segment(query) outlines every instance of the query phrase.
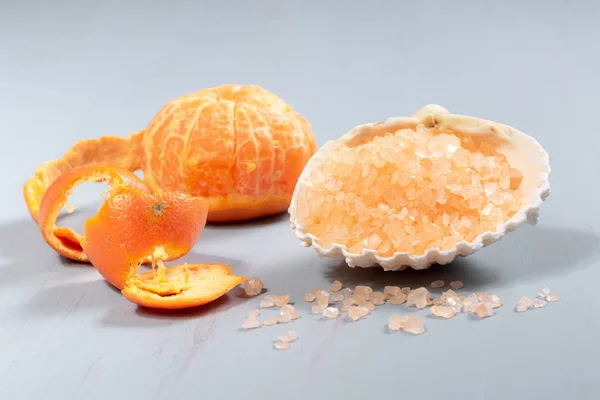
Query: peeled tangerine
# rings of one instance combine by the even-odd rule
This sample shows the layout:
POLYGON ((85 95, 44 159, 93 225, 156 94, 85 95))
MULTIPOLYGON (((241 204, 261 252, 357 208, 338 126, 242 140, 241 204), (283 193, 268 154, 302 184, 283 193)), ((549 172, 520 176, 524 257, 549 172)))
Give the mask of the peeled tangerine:
POLYGON ((509 126, 468 116, 454 115, 438 105, 427 105, 409 118, 392 118, 382 123, 360 125, 336 140, 327 142, 309 161, 297 183, 289 210, 293 229, 306 247, 313 246, 320 256, 344 258, 350 267, 379 265, 388 270, 400 270, 409 267, 422 270, 434 263, 447 264, 457 256, 465 256, 500 239, 506 233, 514 230, 526 221, 532 224, 537 222, 540 205, 550 193, 548 179, 550 169, 547 154, 534 139, 509 126))
POLYGON ((316 143, 310 123, 278 96, 255 85, 223 85, 213 88, 209 88, 174 99, 165 104, 145 129, 126 138, 108 136, 78 142, 59 159, 50 161, 37 168, 34 175, 26 183, 23 190, 26 203, 33 219, 37 221, 41 199, 49 185, 64 172, 76 166, 93 163, 106 163, 131 171, 142 170, 147 184, 154 191, 176 191, 205 199, 209 203, 208 221, 241 221, 280 213, 287 210, 296 182, 308 160, 316 150, 316 143))
POLYGON ((125 297, 134 303, 150 307, 171 309, 184 308, 202 305, 214 300, 246 280, 247 278, 233 275, 230 267, 218 264, 200 265, 183 265, 166 268, 164 262, 182 257, 190 251, 205 226, 208 207, 206 200, 176 192, 151 193, 143 181, 131 172, 108 165, 84 165, 65 172, 49 186, 42 200, 39 215, 39 222, 44 239, 58 252, 68 257, 91 262, 105 279, 120 290, 125 297), (77 185, 88 180, 93 181, 107 180, 111 188, 97 214, 86 221, 83 237, 69 229, 55 226, 56 216, 65 203, 70 192, 77 185), (152 264, 152 272, 137 274, 138 267, 146 263, 152 264))

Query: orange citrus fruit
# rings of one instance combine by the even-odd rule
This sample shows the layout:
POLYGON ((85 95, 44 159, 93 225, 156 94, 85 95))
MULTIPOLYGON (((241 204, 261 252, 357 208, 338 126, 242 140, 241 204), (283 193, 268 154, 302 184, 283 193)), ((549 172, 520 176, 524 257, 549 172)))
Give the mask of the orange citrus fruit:
POLYGON ((145 129, 126 138, 110 137, 89 140, 78 143, 60 159, 49 162, 37 169, 35 175, 28 180, 24 188, 24 198, 32 216, 36 221, 40 201, 49 185, 63 172, 78 165, 107 162, 131 171, 142 169, 145 180, 153 191, 176 191, 203 198, 209 202, 208 221, 223 222, 240 221, 277 214, 287 210, 297 180, 304 167, 317 148, 311 124, 278 96, 256 85, 223 85, 182 96, 166 103, 145 129))

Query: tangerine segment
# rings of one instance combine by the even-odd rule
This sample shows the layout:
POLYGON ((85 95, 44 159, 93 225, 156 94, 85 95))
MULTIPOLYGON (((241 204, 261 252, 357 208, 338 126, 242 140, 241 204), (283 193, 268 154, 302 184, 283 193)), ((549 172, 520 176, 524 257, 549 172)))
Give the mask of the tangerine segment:
POLYGON ((103 277, 116 287, 122 289, 127 281, 134 275, 139 265, 145 262, 154 262, 158 260, 172 260, 187 254, 194 245, 205 225, 209 206, 203 199, 176 192, 164 192, 152 194, 133 188, 122 187, 118 192, 114 192, 102 205, 96 215, 86 221, 82 246, 90 261, 103 277))
POLYGON ((158 112, 145 131, 142 143, 145 155, 143 162, 144 178, 154 191, 179 191, 207 199, 210 204, 208 221, 238 221, 276 214, 287 210, 296 182, 308 160, 315 152, 317 147, 310 123, 277 96, 255 85, 225 85, 206 89, 170 101, 158 112))
POLYGON ((299 195, 296 216, 309 233, 315 235, 323 248, 330 248, 333 243, 345 245, 350 253, 359 254, 366 249, 375 250, 384 258, 399 252, 421 255, 431 248, 450 250, 460 241, 473 241, 478 235, 487 231, 495 231, 499 225, 511 218, 522 206, 523 194, 520 189, 522 174, 509 165, 504 155, 497 151, 494 141, 455 133, 449 130, 441 130, 420 125, 413 129, 403 129, 338 147, 321 166, 312 170, 308 179, 310 183, 299 195))
POLYGON ((126 285, 122 292, 125 297, 132 302, 147 307, 167 309, 180 309, 200 306, 215 300, 246 280, 246 277, 233 275, 230 267, 222 264, 195 264, 176 266, 167 268, 160 262, 157 271, 144 273, 133 277, 126 285))
POLYGON ((142 155, 141 146, 141 134, 137 133, 128 138, 109 136, 93 139, 79 141, 59 159, 46 162, 43 166, 37 168, 34 175, 26 181, 23 190, 25 201, 31 216, 37 223, 42 198, 50 185, 63 173, 78 166, 94 163, 109 163, 129 171, 134 171, 140 168, 142 155))
POLYGON ((141 179, 127 170, 110 165, 98 164, 87 164, 67 170, 52 181, 43 193, 37 215, 38 224, 44 239, 53 249, 63 256, 78 261, 85 262, 89 260, 82 247, 83 238, 71 229, 64 227, 57 227, 55 224, 61 210, 66 203, 68 197, 74 188, 84 182, 95 182, 106 181, 114 188, 130 187, 141 193, 149 193, 149 189, 141 179))

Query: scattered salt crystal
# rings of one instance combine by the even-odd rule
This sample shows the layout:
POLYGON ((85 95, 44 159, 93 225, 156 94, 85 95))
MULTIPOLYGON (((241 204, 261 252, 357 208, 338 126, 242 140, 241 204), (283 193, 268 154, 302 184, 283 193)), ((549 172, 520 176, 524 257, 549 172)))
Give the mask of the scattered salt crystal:
POLYGON ((430 286, 432 288, 442 288, 445 284, 443 280, 436 280, 432 282, 431 281, 430 286))
POLYGON ((320 304, 317 303, 312 305, 311 312, 314 314, 322 314, 325 309, 326 309, 328 305, 327 303, 321 304, 320 304))
POLYGON ((290 297, 290 295, 288 294, 286 295, 273 295, 273 298, 275 306, 279 307, 283 307, 284 305, 288 304, 290 297))
POLYGON ((450 284, 450 285, 453 289, 458 290, 464 287, 464 286, 463 282, 459 281, 452 281, 450 284))
POLYGON ((263 283, 261 279, 257 277, 255 277, 248 279, 244 284, 244 288, 246 295, 251 296, 255 296, 261 293, 263 288, 263 283))
POLYGON ((333 302, 339 302, 344 300, 344 298, 345 298, 343 293, 336 293, 332 295, 330 299, 332 303, 333 302))
POLYGON ((372 303, 377 306, 382 305, 385 303, 385 297, 384 293, 380 292, 372 292, 370 298, 371 303, 372 303))
POLYGON ((275 306, 275 304, 274 299, 272 295, 267 295, 261 299, 259 306, 262 308, 269 308, 275 306))
POLYGON ((517 311, 520 312, 524 312, 528 310, 529 308, 533 306, 533 302, 530 298, 526 296, 521 296, 523 297, 520 297, 517 303, 517 311))
POLYGON ((346 306, 350 306, 358 304, 358 302, 352 297, 348 297, 343 300, 343 305, 346 306))
POLYGON ((277 316, 272 316, 263 321, 263 324, 267 326, 274 325, 276 325, 279 321, 279 317, 277 316))
POLYGON ((286 342, 279 340, 277 341, 276 341, 274 345, 275 349, 280 350, 287 350, 290 346, 289 342, 286 342))
POLYGON ((300 318, 300 315, 293 305, 289 304, 285 304, 281 309, 281 316, 284 316, 289 315, 291 319, 296 319, 300 318))
POLYGON ((242 326, 242 328, 247 329, 252 329, 256 328, 260 326, 260 322, 255 318, 260 314, 259 310, 254 309, 250 312, 248 317, 244 322, 242 326))
POLYGON ((491 304, 486 302, 487 303, 481 303, 477 304, 473 310, 474 313, 480 318, 485 318, 493 315, 493 310, 491 304))
POLYGON ((334 281, 330 289, 331 292, 337 292, 341 290, 342 288, 342 284, 340 281, 336 280, 337 281, 334 281))
POLYGON ((364 307, 365 308, 371 312, 375 310, 376 308, 374 304, 372 302, 368 301, 361 301, 359 304, 360 307, 364 307))
POLYGON ((386 300, 388 300, 400 293, 401 293, 401 288, 397 286, 386 286, 384 287, 384 291, 383 293, 386 300))
POLYGON ((369 314, 369 310, 367 308, 359 306, 350 306, 348 309, 348 314, 351 319, 355 321, 369 314))
POLYGON ((327 305, 329 302, 329 293, 324 291, 320 291, 316 293, 316 297, 315 302, 317 304, 322 304, 327 305))
POLYGON ((373 290, 371 287, 367 286, 356 286, 354 292, 357 295, 363 296, 367 300, 369 299, 370 295, 373 291, 373 290))
POLYGON ((347 296, 349 296, 353 294, 353 293, 352 289, 348 288, 344 288, 343 290, 342 288, 342 292, 347 296))
POLYGON ((389 303, 393 305, 400 305, 406 302, 407 298, 406 294, 405 294, 401 292, 390 299, 389 298, 389 303))
POLYGON ((408 295, 411 291, 411 288, 409 287, 403 287, 401 290, 401 292, 408 296, 408 295))
POLYGON ((430 299, 430 293, 425 287, 420 287, 410 292, 407 298, 407 306, 414 306, 417 308, 421 309, 426 307, 429 299, 430 299))
POLYGON ((542 308, 547 306, 548 304, 549 303, 545 300, 537 298, 535 298, 532 300, 532 304, 533 308, 542 308))
POLYGON ((550 293, 546 298, 546 299, 548 302, 552 302, 559 301, 561 298, 561 296, 557 294, 554 294, 550 293))
POLYGON ((476 295, 479 301, 482 302, 486 303, 490 302, 490 298, 488 294, 485 292, 477 292, 476 295))
POLYGON ((551 292, 549 288, 547 287, 543 288, 538 292, 538 297, 542 298, 546 298, 551 292))
POLYGON ((441 299, 439 298, 435 298, 432 300, 432 304, 435 306, 437 306, 441 304, 441 299))
POLYGON ((325 318, 336 318, 339 316, 339 312, 338 308, 332 307, 327 307, 322 313, 325 318))
POLYGON ((316 297, 314 293, 310 292, 309 292, 305 294, 303 298, 304 301, 309 303, 314 301, 316 297))
POLYGON ((502 302, 498 296, 496 295, 489 295, 489 300, 491 304, 492 308, 498 308, 502 306, 502 302))
POLYGON ((389 317, 388 322, 388 329, 392 331, 397 331, 401 329, 408 320, 408 316, 394 314, 389 317))
POLYGON ((454 317, 456 313, 453 308, 448 306, 435 305, 431 307, 431 311, 434 316, 448 319, 454 317))
POLYGON ((296 341, 297 339, 297 335, 295 331, 293 330, 288 330, 279 335, 278 340, 282 342, 287 342, 287 343, 296 341))
POLYGON ((414 334, 421 334, 425 332, 425 329, 423 321, 419 318, 415 316, 408 316, 407 320, 403 325, 402 329, 406 332, 414 334))
POLYGON ((291 321, 292 320, 292 316, 288 314, 284 314, 286 315, 282 315, 278 317, 277 318, 277 322, 280 323, 287 323, 291 321))

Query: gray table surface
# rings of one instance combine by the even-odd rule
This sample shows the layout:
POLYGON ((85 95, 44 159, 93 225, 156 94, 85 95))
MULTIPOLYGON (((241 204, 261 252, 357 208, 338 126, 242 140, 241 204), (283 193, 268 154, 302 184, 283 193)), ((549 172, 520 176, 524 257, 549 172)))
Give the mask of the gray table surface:
MULTIPOLYGON (((129 2, 45 2, 4 2, 0 4, 0 119, 2 123, 0 221, 0 398, 133 399, 204 398, 298 399, 390 397, 429 399, 444 396, 450 399, 598 399, 600 395, 600 312, 597 282, 600 278, 598 177, 600 136, 596 133, 600 86, 600 6, 594 1, 415 2, 279 1, 246 2, 129 2), (167 99, 222 83, 257 83, 281 96, 312 121, 320 145, 361 123, 410 114, 426 103, 439 103, 452 111, 505 122, 535 137, 550 153, 552 194, 543 206, 539 225, 523 227, 494 245, 456 263, 422 272, 385 273, 376 269, 352 269, 321 258, 301 246, 290 229, 287 215, 235 226, 208 226, 186 261, 226 261, 240 274, 262 277, 270 293, 289 293, 304 316, 291 324, 240 332, 243 319, 259 302, 240 298, 238 289, 208 307, 182 313, 159 313, 139 309, 106 284, 93 268, 62 260, 46 245, 26 211, 21 194, 22 184, 38 164, 61 155, 75 141, 107 134, 124 135, 144 127, 167 99), (464 280, 466 293, 483 290, 500 295, 505 304, 494 317, 478 321, 464 315, 448 321, 433 319, 420 310, 428 331, 422 337, 384 332, 389 314, 409 311, 386 305, 361 322, 321 321, 300 298, 309 288, 328 287, 335 278, 347 285, 424 285, 437 278, 464 280), (513 310, 520 295, 533 296, 546 285, 564 298, 544 309, 521 314, 513 310), (273 351, 272 342, 285 329, 296 329, 300 338, 287 352, 273 351)), ((98 196, 104 187, 87 184, 73 194, 82 209, 62 222, 79 228, 100 204, 98 196)))

